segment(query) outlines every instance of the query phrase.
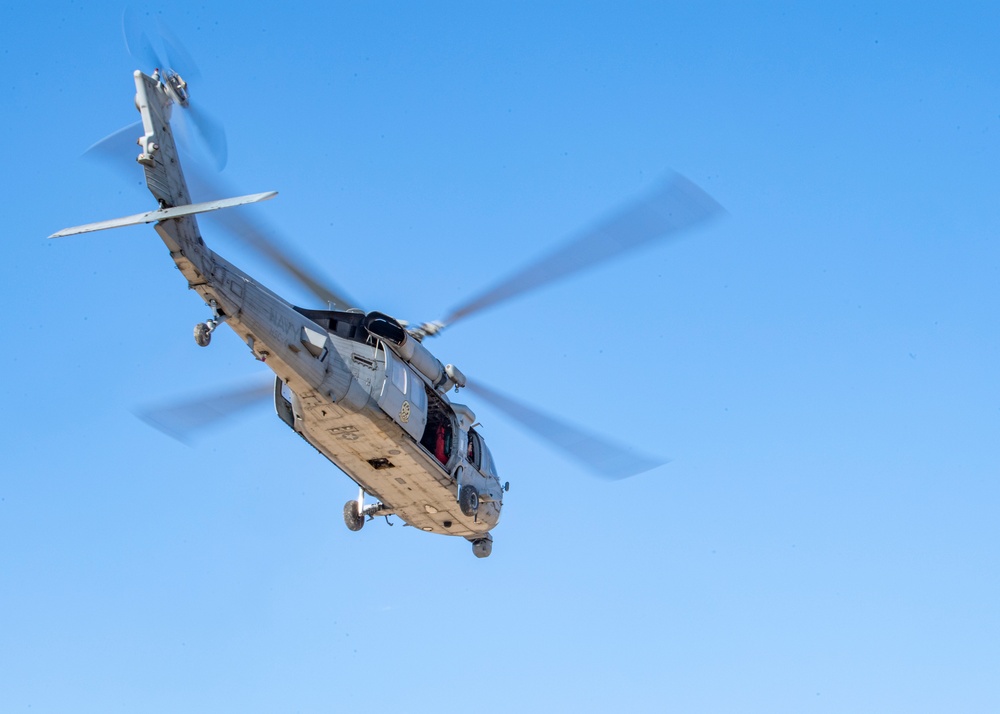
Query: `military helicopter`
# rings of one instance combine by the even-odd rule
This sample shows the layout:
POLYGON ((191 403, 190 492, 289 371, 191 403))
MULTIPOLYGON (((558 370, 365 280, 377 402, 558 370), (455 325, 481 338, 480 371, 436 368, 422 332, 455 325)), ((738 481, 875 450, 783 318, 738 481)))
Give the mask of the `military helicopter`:
POLYGON ((501 483, 497 466, 469 407, 451 400, 449 392, 467 387, 607 477, 619 478, 647 470, 661 463, 560 423, 468 379, 458 367, 440 362, 423 342, 465 317, 646 243, 686 231, 720 214, 720 206, 692 182, 676 174, 661 186, 559 248, 452 310, 444 319, 412 326, 380 312, 360 310, 336 291, 328 289, 244 225, 236 227, 328 304, 322 310, 295 306, 207 247, 195 216, 274 198, 276 191, 193 203, 171 124, 173 108, 190 106, 187 83, 172 69, 148 74, 135 70, 135 104, 141 116, 138 163, 158 207, 148 212, 58 231, 53 238, 130 225, 152 224, 181 273, 210 309, 210 317, 193 328, 197 344, 207 348, 217 327, 226 324, 276 376, 270 392, 278 417, 355 482, 359 493, 343 506, 345 525, 354 532, 376 517, 393 515, 420 531, 466 538, 478 558, 489 557, 508 482, 501 483))

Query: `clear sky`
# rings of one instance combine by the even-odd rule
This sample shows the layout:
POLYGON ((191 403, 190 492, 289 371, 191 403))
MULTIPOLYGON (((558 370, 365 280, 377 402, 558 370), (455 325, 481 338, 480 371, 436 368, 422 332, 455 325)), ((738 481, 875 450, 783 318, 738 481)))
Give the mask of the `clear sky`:
MULTIPOLYGON (((120 3, 21 3, 0 9, 0 164, 4 171, 3 457, 0 480, 0 710, 5 712, 656 711, 709 712, 1000 712, 1000 378, 1000 172, 1000 7, 995 3, 267 3, 208 2, 167 4, 164 16, 202 69, 191 95, 227 127, 230 154, 225 178, 239 194, 278 189, 280 196, 248 213, 279 227, 290 244, 365 306, 415 321, 437 319, 456 303, 677 170, 709 191, 730 213, 723 221, 469 319, 431 344, 443 361, 576 424, 673 461, 622 483, 597 480, 469 395, 509 490, 491 558, 477 561, 466 542, 374 522, 351 534, 339 514, 355 486, 263 407, 185 446, 146 426, 133 410, 242 383, 266 370, 224 329, 207 350, 195 346, 190 330, 208 315, 149 226, 52 241, 45 236, 67 226, 154 209, 129 148, 116 167, 79 158, 90 143, 135 120, 131 60, 121 42, 120 3)), ((209 245, 297 303, 311 305, 309 294, 205 221, 209 245)))

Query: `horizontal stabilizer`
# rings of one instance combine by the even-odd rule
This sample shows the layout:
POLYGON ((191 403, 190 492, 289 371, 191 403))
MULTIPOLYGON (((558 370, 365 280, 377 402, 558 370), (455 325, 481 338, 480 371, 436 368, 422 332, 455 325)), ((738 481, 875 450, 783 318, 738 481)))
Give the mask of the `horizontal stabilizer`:
POLYGON ((57 238, 118 227, 145 224, 233 207, 270 199, 277 195, 277 191, 272 191, 238 197, 198 203, 162 209, 110 220, 97 222, 62 230, 48 237, 57 238))

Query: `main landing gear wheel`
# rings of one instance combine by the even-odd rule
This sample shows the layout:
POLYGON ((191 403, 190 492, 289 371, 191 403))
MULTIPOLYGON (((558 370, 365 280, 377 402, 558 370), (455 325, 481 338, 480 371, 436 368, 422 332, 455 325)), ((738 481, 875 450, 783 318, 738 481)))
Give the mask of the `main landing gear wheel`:
POLYGON ((478 558, 485 558, 490 556, 492 549, 492 538, 488 536, 483 538, 472 541, 472 547, 474 555, 478 558))
POLYGON ((202 347, 207 347, 210 343, 212 329, 205 323, 198 323, 194 329, 194 338, 197 344, 202 347))
POLYGON ((460 487, 459 498, 459 506, 462 513, 466 516, 472 517, 477 513, 479 505, 479 493, 471 486, 468 485, 460 487))
POLYGON ((351 500, 346 503, 343 511, 345 523, 348 529, 352 531, 359 531, 363 528, 365 520, 364 515, 360 512, 358 500, 351 500))

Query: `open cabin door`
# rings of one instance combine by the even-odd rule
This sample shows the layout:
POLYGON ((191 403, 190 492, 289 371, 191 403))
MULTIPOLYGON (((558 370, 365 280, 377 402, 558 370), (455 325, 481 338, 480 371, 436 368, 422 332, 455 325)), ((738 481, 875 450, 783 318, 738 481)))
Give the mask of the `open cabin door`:
POLYGON ((378 400, 379 407, 416 440, 420 441, 424 433, 427 419, 427 397, 423 383, 408 365, 379 343, 385 362, 385 378, 378 400))

